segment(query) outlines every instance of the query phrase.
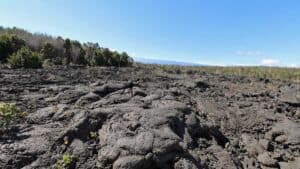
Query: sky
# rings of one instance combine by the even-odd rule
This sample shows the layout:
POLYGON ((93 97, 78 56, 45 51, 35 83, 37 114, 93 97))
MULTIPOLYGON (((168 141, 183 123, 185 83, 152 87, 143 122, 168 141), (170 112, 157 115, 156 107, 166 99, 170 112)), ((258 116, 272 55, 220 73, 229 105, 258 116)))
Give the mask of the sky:
POLYGON ((294 0, 167 0, 62 0, 0 0, 0 25, 7 27, 17 26, 32 32, 37 32, 66 37, 84 42, 97 42, 102 46, 121 51, 126 51, 135 58, 157 59, 213 65, 255 65, 300 67, 300 0, 294 0))

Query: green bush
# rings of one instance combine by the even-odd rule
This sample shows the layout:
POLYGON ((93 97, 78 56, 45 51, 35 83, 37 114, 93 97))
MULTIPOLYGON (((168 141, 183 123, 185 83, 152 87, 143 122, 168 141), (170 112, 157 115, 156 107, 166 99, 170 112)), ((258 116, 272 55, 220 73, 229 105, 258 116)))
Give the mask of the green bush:
POLYGON ((66 65, 70 64, 72 55, 71 51, 72 53, 72 46, 71 41, 70 39, 66 39, 64 43, 64 53, 63 60, 63 64, 66 65))
POLYGON ((88 63, 92 66, 101 66, 105 65, 105 62, 103 54, 100 52, 96 52, 95 55, 92 56, 90 60, 90 63, 88 63))
POLYGON ((132 66, 133 61, 131 57, 130 59, 130 57, 126 52, 122 52, 120 58, 120 65, 123 66, 132 66))
POLYGON ((25 46, 25 41, 15 35, 2 34, 0 37, 0 60, 1 62, 5 62, 8 56, 17 51, 22 47, 25 46))
POLYGON ((51 59, 55 58, 55 50, 52 44, 47 42, 48 43, 44 43, 40 52, 42 56, 43 59, 51 59))
POLYGON ((86 53, 79 41, 72 41, 71 44, 71 62, 75 64, 84 65, 86 65, 87 64, 85 58, 85 53, 86 53))
POLYGON ((112 54, 110 63, 111 65, 116 67, 120 67, 120 59, 121 57, 119 53, 114 51, 112 54))
POLYGON ((92 132, 92 130, 89 134, 89 137, 92 139, 97 139, 98 135, 97 132, 92 132))
POLYGON ((22 47, 20 50, 13 54, 9 56, 8 61, 8 62, 12 68, 41 68, 42 64, 42 62, 40 54, 38 52, 34 52, 32 51, 27 47, 22 47))
POLYGON ((66 169, 71 168, 71 167, 74 162, 74 157, 69 154, 64 154, 62 160, 58 161, 55 168, 58 169, 66 169))
POLYGON ((51 59, 45 59, 44 61, 43 59, 42 67, 45 68, 49 68, 54 66, 55 65, 51 59))
POLYGON ((27 115, 26 114, 26 113, 21 111, 19 108, 17 108, 16 104, 12 103, 6 103, 0 102, 0 128, 5 127, 7 127, 12 121, 18 119, 18 118, 22 118, 27 115))

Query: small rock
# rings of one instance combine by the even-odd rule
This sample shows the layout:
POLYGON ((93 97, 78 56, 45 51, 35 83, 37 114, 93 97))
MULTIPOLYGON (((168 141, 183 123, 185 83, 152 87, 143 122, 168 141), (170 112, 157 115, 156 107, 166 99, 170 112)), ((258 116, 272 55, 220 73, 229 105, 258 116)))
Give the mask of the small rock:
POLYGON ((296 145, 300 143, 300 131, 299 133, 300 128, 300 124, 297 123, 285 117, 285 118, 277 123, 273 126, 271 131, 267 132, 266 136, 273 138, 271 139, 275 139, 278 137, 285 134, 286 138, 282 137, 278 138, 278 142, 279 141, 287 140, 285 142, 286 144, 295 145, 296 145))
POLYGON ((175 169, 198 169, 198 167, 190 161, 185 159, 181 159, 175 163, 174 168, 175 169))
POLYGON ((40 122, 52 117, 54 114, 58 109, 56 106, 51 106, 49 107, 48 107, 37 110, 37 112, 29 115, 28 117, 31 121, 36 122, 40 122))
POLYGON ((297 159, 293 161, 283 162, 279 162, 280 168, 283 169, 300 169, 300 158, 298 157, 297 159))
POLYGON ((82 106, 86 104, 94 102, 100 99, 98 95, 92 92, 89 93, 79 98, 76 103, 77 105, 82 106))
POLYGON ((133 89, 133 96, 142 96, 143 97, 147 96, 146 92, 139 88, 135 87, 133 89))
POLYGON ((90 86, 94 87, 103 85, 105 82, 101 80, 97 80, 97 81, 91 84, 90 86))
POLYGON ((287 136, 285 135, 281 135, 275 138, 275 140, 276 142, 282 144, 280 143, 284 143, 287 139, 287 136))
POLYGON ((242 134, 241 139, 241 143, 245 148, 248 154, 249 155, 253 157, 264 152, 264 147, 262 145, 258 144, 258 141, 249 135, 247 134, 242 134))
POLYGON ((270 167, 277 167, 278 165, 277 161, 271 158, 271 157, 268 152, 265 152, 263 153, 259 155, 258 154, 257 160, 265 166, 270 167))
POLYGON ((74 139, 71 144, 70 146, 73 150, 73 155, 77 157, 78 157, 86 153, 87 152, 87 148, 86 147, 82 141, 78 139, 74 139))
POLYGON ((300 111, 299 108, 295 114, 295 117, 299 119, 300 119, 300 111))
POLYGON ((119 159, 115 161, 113 165, 113 169, 138 169, 143 168, 143 167, 146 162, 145 163, 145 158, 142 156, 127 156, 125 157, 119 158, 119 159))
POLYGON ((113 161, 117 159, 120 153, 120 151, 114 148, 108 146, 104 146, 106 147, 103 147, 99 150, 98 155, 98 159, 100 162, 113 161))
POLYGON ((262 145, 265 150, 269 150, 270 144, 270 142, 269 141, 265 139, 261 139, 260 141, 259 139, 259 144, 262 145))
POLYGON ((283 154, 279 152, 274 152, 272 155, 273 160, 274 159, 278 159, 278 160, 282 158, 283 154))

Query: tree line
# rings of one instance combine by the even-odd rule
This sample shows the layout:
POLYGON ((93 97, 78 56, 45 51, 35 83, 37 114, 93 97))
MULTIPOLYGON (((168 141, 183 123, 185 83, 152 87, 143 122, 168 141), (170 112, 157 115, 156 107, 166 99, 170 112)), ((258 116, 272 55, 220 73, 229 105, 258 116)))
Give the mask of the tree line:
POLYGON ((0 62, 9 65, 13 68, 38 68, 56 65, 69 65, 71 64, 76 65, 99 66, 113 66, 120 67, 131 66, 134 60, 125 52, 121 52, 113 51, 108 48, 100 47, 98 43, 86 42, 88 43, 80 43, 79 41, 68 39, 70 38, 54 37, 46 34, 38 33, 31 33, 23 29, 14 27, 12 28, 8 28, 0 27, 0 62))

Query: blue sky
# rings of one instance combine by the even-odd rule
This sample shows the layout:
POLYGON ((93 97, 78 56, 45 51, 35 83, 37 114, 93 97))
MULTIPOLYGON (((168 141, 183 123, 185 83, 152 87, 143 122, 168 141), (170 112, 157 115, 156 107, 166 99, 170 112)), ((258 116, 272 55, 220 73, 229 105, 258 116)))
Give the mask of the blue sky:
POLYGON ((97 42, 102 46, 122 51, 126 51, 134 57, 180 61, 216 65, 268 65, 291 66, 300 66, 300 0, 183 0, 179 1, 173 0, 68 0, 1 0, 0 5, 0 25, 21 27, 33 32, 44 32, 55 36, 60 35, 84 42, 88 41, 97 42))

